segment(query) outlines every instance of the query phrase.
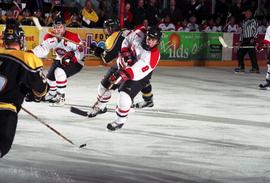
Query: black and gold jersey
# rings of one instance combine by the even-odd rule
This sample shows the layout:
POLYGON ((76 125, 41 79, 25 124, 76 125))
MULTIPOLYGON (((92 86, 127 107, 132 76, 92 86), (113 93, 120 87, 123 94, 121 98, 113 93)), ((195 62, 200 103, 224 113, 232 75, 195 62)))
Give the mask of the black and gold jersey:
POLYGON ((42 60, 37 57, 32 53, 19 50, 8 49, 0 52, 0 110, 10 110, 15 112, 19 111, 23 102, 25 96, 28 92, 32 91, 37 97, 41 97, 45 95, 47 91, 47 86, 46 79, 44 75, 42 70, 43 66, 42 60))
POLYGON ((106 39, 105 46, 105 50, 101 55, 102 60, 106 63, 108 63, 112 61, 116 58, 117 58, 118 54, 121 49, 121 47, 122 43, 125 38, 125 36, 127 33, 127 31, 118 31, 113 33, 106 39))

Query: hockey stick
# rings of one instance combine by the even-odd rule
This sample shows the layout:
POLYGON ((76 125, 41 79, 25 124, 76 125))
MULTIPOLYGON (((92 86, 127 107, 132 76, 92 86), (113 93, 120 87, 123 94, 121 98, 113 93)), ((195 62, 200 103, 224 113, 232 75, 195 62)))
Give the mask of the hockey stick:
MULTIPOLYGON (((88 49, 93 50, 92 48, 81 43, 76 42, 69 39, 65 37, 60 36, 48 31, 47 33, 54 37, 61 39, 63 39, 67 41, 75 44, 88 49)), ((33 16, 32 19, 35 25, 38 29, 40 31, 44 30, 43 29, 43 28, 40 23, 38 19, 38 18, 33 16)))
POLYGON ((245 49, 250 48, 255 48, 255 46, 228 46, 228 44, 226 44, 225 39, 224 41, 223 37, 220 36, 218 37, 219 41, 224 48, 247 48, 245 49))
MULTIPOLYGON (((75 114, 81 115, 82 116, 89 117, 90 113, 77 107, 74 106, 76 105, 70 107, 70 111, 75 114)), ((108 87, 109 88, 105 90, 100 96, 101 99, 105 93, 110 90, 113 86, 114 85, 119 83, 122 79, 120 76, 119 78, 108 87)), ((97 100, 90 108, 94 109, 96 106, 98 104, 99 100, 97 100)))
MULTIPOLYGON (((23 112, 24 111, 31 116, 44 125, 54 132, 65 140, 71 144, 76 146, 72 141, 63 135, 58 131, 39 118, 28 110, 26 108, 22 107, 23 112)), ((78 147, 81 148, 83 147, 86 146, 86 144, 82 144, 78 147)))

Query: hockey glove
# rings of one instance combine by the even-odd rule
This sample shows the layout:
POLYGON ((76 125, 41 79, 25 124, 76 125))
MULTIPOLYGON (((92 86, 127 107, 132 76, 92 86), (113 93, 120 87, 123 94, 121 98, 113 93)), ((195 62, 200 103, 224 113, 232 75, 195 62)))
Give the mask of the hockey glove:
POLYGON ((255 47, 256 51, 259 52, 263 51, 266 46, 264 43, 257 43, 255 47))
POLYGON ((41 99, 36 97, 33 93, 34 92, 30 92, 26 94, 25 99, 26 102, 40 102, 41 99))
POLYGON ((90 48, 92 52, 93 51, 95 56, 97 57, 101 57, 101 55, 104 51, 104 49, 95 45, 96 44, 90 44, 90 48))
POLYGON ((131 78, 129 74, 124 70, 119 70, 117 71, 110 76, 109 80, 111 84, 119 84, 124 81, 129 80, 131 78))
POLYGON ((71 62, 76 63, 77 62, 77 58, 75 57, 75 53, 72 51, 67 52, 62 58, 61 61, 62 66, 66 66, 70 64, 71 62))
POLYGON ((131 51, 121 51, 120 54, 120 59, 121 57, 120 64, 122 68, 124 68, 128 66, 132 66, 134 64, 134 60, 135 60, 134 56, 133 56, 131 51))

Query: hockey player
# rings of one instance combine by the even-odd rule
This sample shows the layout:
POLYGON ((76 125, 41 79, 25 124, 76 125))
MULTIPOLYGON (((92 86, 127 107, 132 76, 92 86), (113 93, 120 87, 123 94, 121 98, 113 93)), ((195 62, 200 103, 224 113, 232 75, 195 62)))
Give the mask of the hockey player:
POLYGON ((18 117, 18 112, 20 111, 24 98, 27 93, 31 93, 35 98, 35 100, 39 100, 46 94, 48 86, 47 87, 46 79, 42 72, 43 62, 32 53, 27 52, 23 51, 24 45, 24 33, 15 20, 9 20, 7 23, 2 35, 3 35, 3 39, 5 50, 0 52, 0 157, 2 157, 8 153, 12 145, 16 130, 17 123, 18 117))
MULTIPOLYGON (((91 45, 91 48, 94 50, 95 56, 100 57, 103 61, 104 63, 108 63, 117 58, 118 54, 121 49, 121 45, 124 39, 130 32, 131 31, 126 30, 120 31, 120 28, 119 21, 115 19, 109 19, 104 21, 104 30, 105 34, 110 36, 106 39, 105 48, 105 50, 99 47, 96 47, 96 45, 91 45)), ((140 108, 149 107, 153 107, 153 100, 152 87, 150 82, 150 80, 142 91, 144 101, 138 103, 132 104, 132 107, 140 108)), ((108 79, 105 75, 105 77, 101 82, 99 86, 99 88, 108 88, 109 85, 107 79, 108 79)), ((99 101, 100 99, 100 102, 106 103, 106 100, 98 98, 99 101)), ((92 117, 96 116, 95 111, 94 110, 93 112, 89 117, 94 116, 92 117)), ((99 111, 103 113, 107 111, 99 111)), ((107 72, 110 73, 110 71, 107 72)))
POLYGON ((159 51, 157 47, 160 41, 162 33, 159 28, 155 27, 150 28, 145 35, 146 30, 142 27, 131 32, 127 35, 123 42, 121 46, 121 51, 120 55, 117 59, 117 64, 111 67, 107 73, 99 86, 98 91, 98 101, 93 107, 89 113, 89 117, 93 117, 97 115, 97 114, 101 114, 107 111, 106 104, 111 97, 111 89, 115 89, 118 88, 119 92, 119 96, 118 105, 116 111, 118 118, 113 122, 108 124, 107 127, 108 129, 113 131, 122 127, 127 118, 128 113, 134 98, 149 82, 152 72, 155 68, 159 61, 160 57, 159 51))
POLYGON ((118 69, 112 73, 108 80, 113 84, 118 84, 119 86, 118 90, 119 92, 118 102, 117 106, 116 111, 117 118, 112 122, 107 124, 107 128, 113 131, 121 128, 124 124, 126 122, 130 107, 134 98, 149 82, 152 72, 156 67, 159 61, 160 57, 160 53, 157 47, 160 41, 162 34, 160 29, 156 27, 152 27, 145 33, 140 29, 133 32, 126 37, 122 44, 121 52, 121 56, 117 60, 118 69))
POLYGON ((49 101, 54 106, 63 106, 65 102, 65 91, 67 84, 67 78, 77 73, 82 69, 84 64, 83 59, 84 55, 83 48, 78 44, 82 44, 78 34, 70 32, 65 29, 65 24, 63 18, 59 17, 56 17, 53 24, 53 30, 52 34, 48 33, 44 36, 44 41, 39 45, 32 50, 34 54, 41 58, 45 57, 49 52, 52 48, 56 53, 56 57, 53 63, 48 72, 47 76, 49 85, 50 85, 50 89, 48 93, 45 97, 45 101, 49 101), (72 41, 66 41, 70 39, 72 41))
MULTIPOLYGON (((268 52, 267 61, 267 65, 268 69, 266 75, 266 82, 259 84, 259 88, 263 90, 270 89, 270 52, 268 52)), ((261 51, 265 48, 270 44, 270 26, 267 27, 267 28, 263 42, 257 45, 256 49, 259 51, 261 51)))

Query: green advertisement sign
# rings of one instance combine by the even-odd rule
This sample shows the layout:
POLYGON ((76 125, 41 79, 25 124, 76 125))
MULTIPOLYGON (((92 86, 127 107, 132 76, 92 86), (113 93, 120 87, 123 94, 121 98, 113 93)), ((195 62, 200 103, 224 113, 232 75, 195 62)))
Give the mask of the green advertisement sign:
POLYGON ((222 36, 222 33, 216 33, 194 32, 163 32, 163 37, 160 46, 159 46, 161 54, 161 59, 164 60, 222 60, 222 47, 218 40, 218 36, 222 36))

